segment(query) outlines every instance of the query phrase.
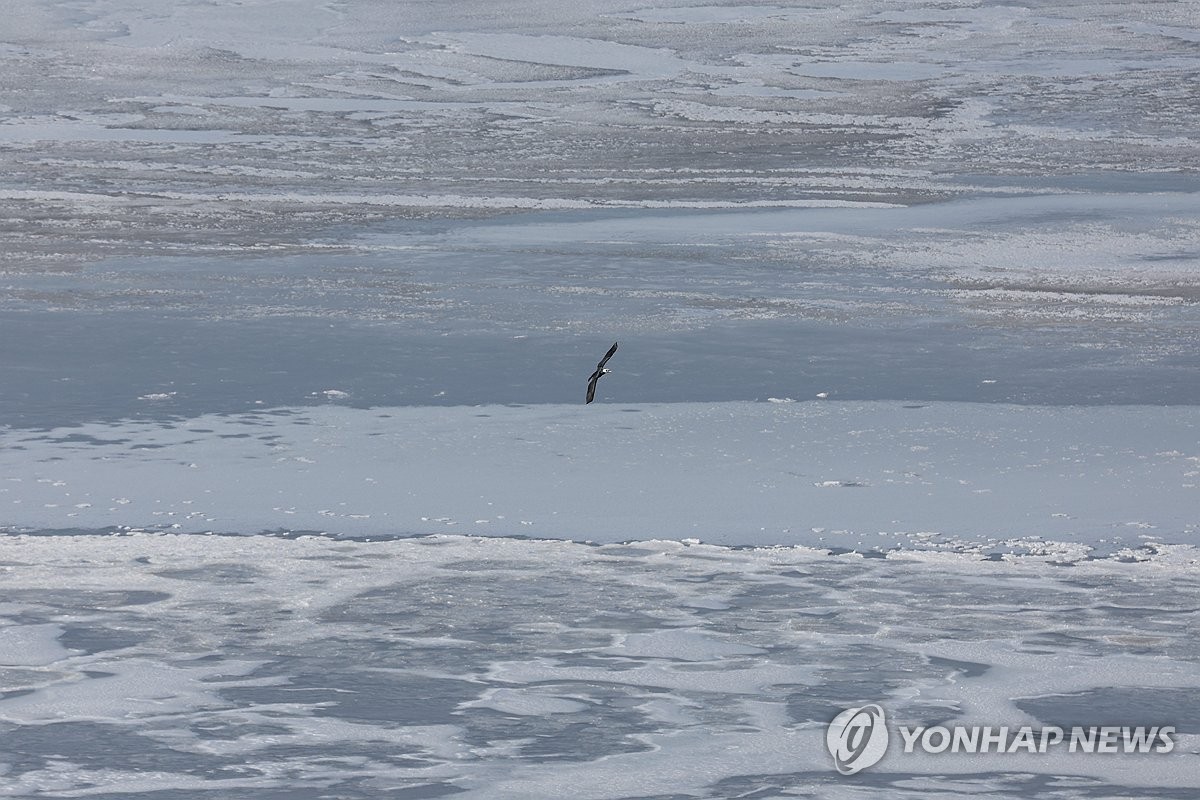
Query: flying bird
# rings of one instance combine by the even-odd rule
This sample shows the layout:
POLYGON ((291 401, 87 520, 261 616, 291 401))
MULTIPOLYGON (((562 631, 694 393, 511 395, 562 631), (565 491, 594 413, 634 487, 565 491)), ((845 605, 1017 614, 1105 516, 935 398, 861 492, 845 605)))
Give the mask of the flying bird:
POLYGON ((605 367, 605 365, 616 351, 619 344, 615 342, 599 362, 594 372, 589 379, 585 404, 590 404, 594 399, 597 383, 600 377, 612 371, 605 367))

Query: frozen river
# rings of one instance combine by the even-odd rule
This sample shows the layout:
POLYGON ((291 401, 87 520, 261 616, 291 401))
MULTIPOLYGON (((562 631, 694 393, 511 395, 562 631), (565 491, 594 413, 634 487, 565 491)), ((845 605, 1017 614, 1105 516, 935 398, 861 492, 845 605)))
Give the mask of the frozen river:
POLYGON ((0 797, 55 798, 558 798, 1193 797, 1200 784, 1196 576, 1200 499, 1200 145, 1196 131, 1200 28, 1192 2, 810 2, 803 4, 376 2, 57 3, 17 0, 0 10, 0 797), (899 726, 1172 726, 1171 753, 904 753, 899 726), (886 710, 893 741, 882 762, 843 778, 826 747, 826 726, 842 710, 872 703, 886 710), (621 342, 592 406, 581 404, 588 373, 613 340, 621 342))

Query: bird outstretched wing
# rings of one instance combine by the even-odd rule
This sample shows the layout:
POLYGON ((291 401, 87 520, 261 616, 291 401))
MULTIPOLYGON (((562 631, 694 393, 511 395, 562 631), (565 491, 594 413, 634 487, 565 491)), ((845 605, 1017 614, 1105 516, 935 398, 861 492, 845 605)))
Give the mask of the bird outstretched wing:
POLYGON ((603 369, 605 365, 616 351, 618 347, 619 342, 614 342, 614 343, 597 365, 597 369, 603 369))
POLYGON ((594 400, 597 383, 600 376, 598 372, 591 376, 587 389, 586 401, 585 404, 589 404, 594 400))

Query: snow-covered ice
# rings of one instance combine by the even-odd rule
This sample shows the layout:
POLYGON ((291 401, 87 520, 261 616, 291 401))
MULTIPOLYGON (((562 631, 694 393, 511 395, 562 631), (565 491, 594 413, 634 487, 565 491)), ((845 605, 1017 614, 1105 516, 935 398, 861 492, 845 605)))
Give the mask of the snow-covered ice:
POLYGON ((132 534, 121 536, 11 536, 0 539, 5 606, 35 655, 3 669, 0 754, 9 766, 0 792, 7 796, 254 797, 284 791, 303 797, 460 796, 487 798, 619 798, 659 795, 726 798, 750 793, 831 797, 961 795, 977 785, 997 797, 1026 797, 1048 784, 1067 797, 1185 796, 1200 780, 1196 757, 1196 581, 1194 564, 1157 555, 1136 568, 1110 559, 1054 565, 1033 557, 1001 561, 909 552, 875 560, 802 548, 735 549, 660 541, 592 546, 568 542, 445 536, 372 542, 300 538, 132 534), (898 748, 857 782, 839 780, 823 748, 825 725, 840 708, 869 700, 883 702, 899 725, 1002 720, 1010 724, 1178 724, 1178 748, 1166 756, 901 755, 898 748))
POLYGON ((99 529, 117 526, 187 532, 311 531, 355 537, 474 532, 605 541, 689 537, 724 544, 783 544, 870 550, 935 546, 993 554, 1070 543, 1105 553, 1142 544, 1144 534, 1168 544, 1196 544, 1200 487, 1200 414, 1195 407, 1047 407, 973 403, 868 403, 827 400, 802 403, 703 403, 353 408, 331 404, 167 420, 109 423, 0 434, 0 507, 8 524, 22 530, 99 529))

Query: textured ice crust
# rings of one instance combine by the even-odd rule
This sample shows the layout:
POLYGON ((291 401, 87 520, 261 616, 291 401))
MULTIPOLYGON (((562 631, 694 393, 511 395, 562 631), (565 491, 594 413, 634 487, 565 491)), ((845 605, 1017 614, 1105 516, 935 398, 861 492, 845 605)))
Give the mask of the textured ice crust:
POLYGON ((0 264, 53 268, 102 256, 255 246, 292 251, 321 246, 331 228, 405 216, 496 214, 529 208, 828 206, 855 207, 940 200, 964 195, 1112 189, 1124 180, 1139 191, 1191 187, 1198 158, 1190 80, 1196 64, 1194 7, 1189 0, 1144 4, 1076 0, 1004 5, 913 1, 846 3, 818 0, 798 7, 656 3, 639 8, 595 2, 509 4, 501 14, 484 1, 398 4, 384 0, 161 4, 154 14, 115 0, 97 0, 79 8, 38 0, 18 0, 0 35, 0 210, 11 222, 0 235, 0 264))
POLYGON ((994 798, 1028 798, 1050 785, 1060 798, 1183 797, 1200 781, 1196 625, 1200 594, 1194 562, 1093 560, 1063 567, 1027 557, 998 563, 963 554, 933 558, 910 552, 876 560, 802 548, 734 549, 658 541, 592 546, 568 542, 445 536, 377 542, 300 538, 133 534, 114 536, 0 536, 1 605, 0 796, 113 798, 424 797, 550 800, 580 798, 792 796, 921 798, 978 785, 994 798), (902 756, 896 741, 882 763, 852 781, 837 777, 824 746, 824 727, 840 709, 867 702, 884 703, 894 724, 1177 725, 1177 748, 1170 755, 902 756))
POLYGON ((689 537, 729 544, 800 544, 848 549, 945 548, 995 554, 1034 552, 1063 558, 1159 543, 1196 545, 1200 458, 1195 435, 1200 416, 1196 407, 1045 407, 992 404, 851 402, 614 404, 602 401, 593 405, 361 408, 330 405, 170 420, 94 423, 48 431, 0 430, 0 509, 11 530, 97 529, 113 526, 194 532, 318 531, 354 537, 450 532, 616 541, 689 537))

